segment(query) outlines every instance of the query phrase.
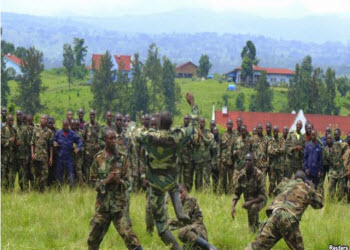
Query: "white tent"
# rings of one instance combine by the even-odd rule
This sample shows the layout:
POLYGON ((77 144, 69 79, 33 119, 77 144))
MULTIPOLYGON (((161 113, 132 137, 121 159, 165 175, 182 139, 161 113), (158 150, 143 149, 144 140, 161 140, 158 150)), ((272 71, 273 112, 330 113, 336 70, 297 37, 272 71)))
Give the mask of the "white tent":
POLYGON ((295 118, 293 123, 290 128, 289 131, 295 131, 296 129, 296 124, 298 120, 301 120, 303 125, 302 129, 301 130, 302 133, 306 133, 305 132, 304 126, 307 120, 304 114, 303 110, 299 110, 299 111, 295 118))

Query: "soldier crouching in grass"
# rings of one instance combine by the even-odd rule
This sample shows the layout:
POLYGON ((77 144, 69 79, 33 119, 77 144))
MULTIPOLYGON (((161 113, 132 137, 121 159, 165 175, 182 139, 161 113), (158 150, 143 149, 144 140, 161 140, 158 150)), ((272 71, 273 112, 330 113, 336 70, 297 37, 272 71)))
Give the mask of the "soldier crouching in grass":
POLYGON ((241 206, 248 211, 248 222, 250 230, 254 232, 257 231, 259 224, 259 211, 263 209, 266 204, 267 199, 266 194, 265 175, 258 168, 254 167, 253 162, 254 159, 252 154, 248 153, 245 157, 245 168, 241 170, 237 178, 236 186, 234 192, 234 197, 232 203, 232 208, 231 215, 234 220, 236 209, 236 205, 242 193, 244 194, 245 203, 241 206))
POLYGON ((137 236, 132 230, 131 224, 123 223, 123 210, 127 203, 126 190, 129 185, 129 178, 127 160, 127 156, 116 150, 116 132, 112 130, 107 130, 105 134, 105 148, 95 155, 92 165, 90 177, 92 183, 95 183, 95 189, 97 192, 97 196, 95 206, 95 213, 91 221, 91 229, 88 240, 89 249, 99 249, 99 246, 108 230, 109 226, 112 221, 116 229, 124 241, 124 242, 128 249, 142 249, 137 236))
POLYGON ((269 217, 260 230, 259 234, 255 239, 246 249, 271 249, 282 237, 290 248, 291 249, 304 249, 303 239, 299 227, 299 223, 304 212, 310 204, 315 209, 319 209, 323 207, 323 198, 321 194, 315 191, 313 184, 311 182, 310 187, 306 182, 306 176, 304 172, 298 169, 293 180, 285 179, 280 183, 274 191, 276 197, 267 209, 266 213, 269 217))
POLYGON ((215 250, 217 249, 208 242, 207 232, 203 220, 203 215, 196 198, 191 196, 187 196, 187 190, 184 184, 179 185, 180 196, 184 212, 186 214, 190 217, 192 223, 185 225, 176 219, 170 220, 169 223, 171 230, 175 230, 178 229, 178 238, 192 249, 192 248, 196 249, 196 247, 200 247, 202 249, 215 250))

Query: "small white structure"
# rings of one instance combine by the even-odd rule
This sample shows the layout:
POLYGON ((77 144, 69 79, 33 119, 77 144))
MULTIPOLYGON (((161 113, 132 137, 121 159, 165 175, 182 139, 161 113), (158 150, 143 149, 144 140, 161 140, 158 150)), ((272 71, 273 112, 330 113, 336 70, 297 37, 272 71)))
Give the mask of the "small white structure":
MULTIPOLYGON (((307 120, 304 114, 303 110, 299 110, 298 114, 296 116, 294 121, 289 130, 290 131, 295 131, 296 129, 296 124, 298 120, 301 120, 302 122, 302 124, 305 124, 307 120)), ((305 129, 304 126, 302 126, 301 132, 304 133, 305 133, 305 129)), ((294 112, 295 114, 295 111, 294 112)))

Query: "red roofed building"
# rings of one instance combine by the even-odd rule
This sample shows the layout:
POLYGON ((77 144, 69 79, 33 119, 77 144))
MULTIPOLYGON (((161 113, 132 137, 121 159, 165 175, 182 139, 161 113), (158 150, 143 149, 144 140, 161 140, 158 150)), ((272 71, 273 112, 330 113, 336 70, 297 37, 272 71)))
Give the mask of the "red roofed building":
POLYGON ((177 66, 176 67, 176 76, 179 78, 191 78, 197 75, 197 69, 198 67, 193 63, 189 61, 184 63, 183 63, 177 66))
POLYGON ((6 69, 12 68, 16 73, 16 74, 20 74, 22 73, 20 67, 21 63, 22 65, 22 60, 16 56, 15 55, 7 54, 4 57, 4 61, 6 65, 6 69))
MULTIPOLYGON (((117 70, 115 71, 122 70, 128 77, 130 81, 131 79, 131 71, 132 65, 131 56, 129 55, 123 55, 117 56, 119 55, 113 55, 112 58, 113 66, 113 70, 117 70)), ((101 62, 101 60, 104 55, 102 54, 93 54, 92 57, 92 61, 90 71, 90 77, 89 81, 90 85, 92 83, 93 73, 94 70, 99 69, 101 62)))
POLYGON ((267 122, 271 122, 273 126, 278 125, 282 133, 282 127, 286 126, 291 129, 296 120, 300 119, 305 122, 306 120, 310 122, 314 125, 314 129, 320 133, 324 133, 326 127, 329 126, 334 130, 335 128, 339 128, 344 134, 350 131, 350 116, 336 116, 330 115, 304 114, 300 111, 298 114, 286 113, 260 112, 229 111, 225 114, 220 111, 215 111, 215 122, 221 126, 226 127, 226 123, 229 118, 235 122, 238 117, 242 118, 244 123, 247 127, 250 132, 258 123, 262 123, 264 127, 267 122), (301 113, 303 117, 298 116, 301 113))
MULTIPOLYGON (((259 79, 262 71, 266 72, 267 81, 272 85, 276 85, 280 83, 286 83, 288 84, 290 80, 294 75, 294 71, 288 69, 278 68, 268 68, 262 67, 255 65, 253 65, 253 79, 248 79, 249 82, 256 83, 259 79)), ((240 83, 242 82, 241 75, 241 67, 239 67, 225 74, 226 78, 228 81, 232 81, 236 83, 240 83)))

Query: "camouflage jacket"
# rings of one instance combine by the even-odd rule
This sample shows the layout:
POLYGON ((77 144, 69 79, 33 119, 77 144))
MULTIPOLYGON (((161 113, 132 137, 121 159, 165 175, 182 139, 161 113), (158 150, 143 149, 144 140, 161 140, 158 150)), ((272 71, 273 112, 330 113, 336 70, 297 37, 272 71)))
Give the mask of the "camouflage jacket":
POLYGON ((202 132, 202 136, 195 136, 195 138, 193 142, 194 148, 193 158, 196 163, 206 162, 210 162, 211 161, 211 157, 210 150, 213 146, 214 142, 214 137, 212 133, 208 129, 204 129, 200 132, 202 132))
POLYGON ((237 178, 237 181, 235 187, 233 200, 239 200, 242 193, 243 193, 245 201, 249 201, 258 198, 258 197, 263 199, 263 201, 267 201, 266 192, 266 186, 265 182, 264 175, 258 168, 254 167, 254 170, 249 179, 246 172, 246 169, 241 170, 237 178))
POLYGON ((289 212, 299 221, 300 221, 303 214, 309 205, 316 209, 319 209, 323 207, 323 198, 321 194, 317 192, 311 187, 307 184, 300 180, 291 180, 284 178, 280 184, 275 188, 274 193, 276 196, 274 200, 266 210, 266 213, 269 217, 275 209, 282 209, 289 212))
MULTIPOLYGON (((185 164, 187 164, 191 163, 192 159, 193 148, 193 144, 189 141, 183 149, 181 153, 178 156, 178 163, 185 164)), ((181 129, 185 129, 184 125, 183 127, 182 125, 181 129)))
POLYGON ((233 165, 234 161, 233 151, 234 147, 234 144, 237 137, 237 132, 235 131, 230 132, 226 131, 221 137, 220 143, 218 149, 218 161, 220 161, 228 165, 233 165))
POLYGON ((285 148, 285 142, 283 138, 276 138, 278 139, 273 138, 269 140, 268 145, 268 152, 270 168, 271 167, 274 169, 278 169, 283 170, 285 162, 286 153, 285 148))
POLYGON ((129 173, 127 160, 127 156, 121 153, 116 151, 116 154, 110 157, 104 149, 95 155, 91 168, 90 177, 91 182, 95 184, 95 189, 97 192, 97 196, 95 206, 95 210, 99 212, 108 212, 113 213, 117 212, 122 211, 127 202, 126 193, 125 191, 129 188, 129 173), (116 172, 120 174, 121 182, 118 184, 106 184, 105 180, 112 171, 116 172))
POLYGON ((344 165, 345 169, 345 171, 350 171, 350 147, 348 147, 348 148, 345 152, 343 158, 344 165))
POLYGON ((306 142, 305 135, 301 134, 300 133, 299 140, 296 131, 293 131, 289 133, 287 137, 285 147, 286 145, 286 153, 287 153, 286 157, 286 161, 290 164, 292 164, 294 162, 299 162, 299 163, 303 161, 304 153, 304 149, 306 142), (301 146, 302 148, 302 150, 300 151, 296 151, 291 148, 295 147, 296 146, 301 146))
POLYGON ((106 124, 101 126, 99 130, 99 136, 98 140, 101 150, 104 149, 105 146, 104 135, 108 128, 109 129, 116 131, 116 127, 115 124, 112 123, 111 126, 109 126, 106 124))
POLYGON ((28 158, 28 154, 30 147, 30 138, 31 140, 27 126, 25 124, 21 124, 19 127, 17 124, 13 127, 17 130, 19 141, 19 145, 17 151, 17 158, 23 160, 29 159, 28 158))
POLYGON ((90 122, 88 122, 84 124, 83 137, 82 136, 83 144, 83 148, 85 152, 86 155, 94 156, 100 149, 99 142, 99 133, 100 127, 98 123, 96 121, 93 126, 90 122))
POLYGON ((346 174, 344 165, 343 156, 345 152, 348 147, 346 143, 338 142, 334 142, 332 146, 333 147, 326 146, 323 151, 323 162, 325 165, 329 165, 329 174, 328 172, 329 177, 336 178, 341 178, 345 176, 346 174))
POLYGON ((14 162, 16 157, 17 147, 17 142, 19 139, 17 130, 13 127, 9 127, 8 124, 1 129, 1 158, 2 162, 14 162), (13 142, 9 142, 11 138, 15 138, 13 142))
POLYGON ((51 130, 50 129, 46 127, 43 128, 40 126, 34 128, 33 134, 31 140, 31 146, 34 146, 34 153, 37 161, 48 161, 49 156, 50 152, 50 148, 52 147, 53 134, 51 130))
POLYGON ((198 109, 196 105, 192 109, 191 123, 186 129, 164 130, 158 130, 150 129, 146 132, 139 131, 139 134, 136 134, 137 141, 145 148, 147 156, 146 165, 147 163, 146 177, 150 185, 163 191, 168 191, 176 185, 177 175, 177 168, 176 157, 183 149, 189 141, 193 141, 197 133, 197 120, 195 119, 198 114, 198 109))
POLYGON ((252 146, 251 137, 247 136, 246 137, 244 140, 242 136, 241 136, 239 137, 238 137, 235 144, 234 149, 237 153, 235 156, 235 166, 236 170, 240 171, 241 170, 244 168, 244 163, 245 155, 250 152, 252 151, 252 146))
POLYGON ((252 142, 252 152, 253 152, 256 165, 259 169, 267 168, 268 166, 267 144, 268 142, 265 136, 262 136, 254 135, 251 140, 252 142))
POLYGON ((213 144, 210 150, 211 154, 211 164, 213 169, 217 169, 218 165, 218 157, 220 144, 221 140, 221 136, 219 134, 217 140, 214 135, 213 144))

